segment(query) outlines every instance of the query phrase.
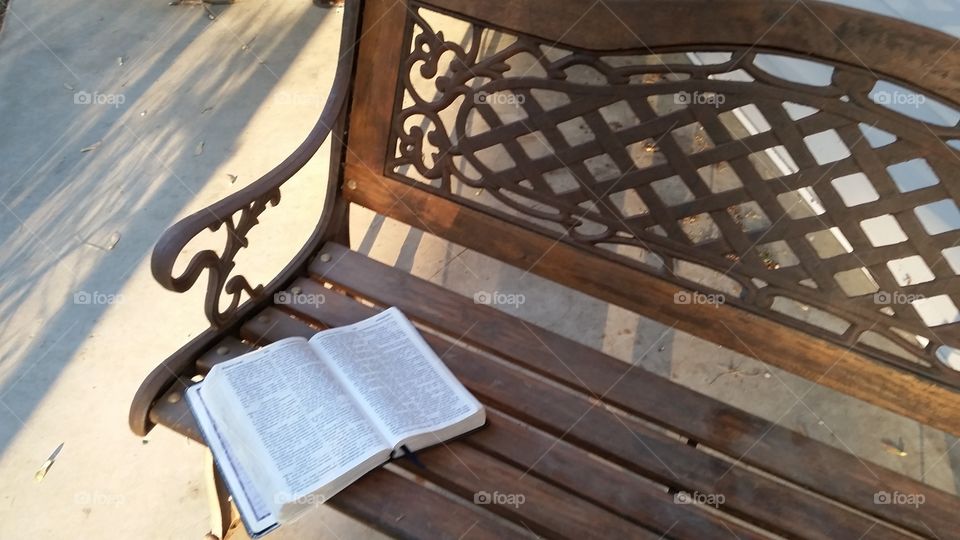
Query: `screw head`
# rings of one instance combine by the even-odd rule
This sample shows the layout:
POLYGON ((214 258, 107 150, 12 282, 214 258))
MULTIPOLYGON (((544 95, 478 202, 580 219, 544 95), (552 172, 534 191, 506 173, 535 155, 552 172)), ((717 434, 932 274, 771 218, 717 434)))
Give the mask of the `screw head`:
POLYGON ((302 290, 301 287, 297 286, 296 286, 292 288, 291 287, 291 292, 293 295, 297 295, 301 294, 302 290))
POLYGON ((181 394, 178 392, 173 392, 167 396, 167 401, 170 403, 176 403, 180 401, 181 399, 181 394))
POLYGON ((216 351, 218 355, 226 355, 230 351, 229 347, 224 346, 220 346, 216 351))
POLYGON ((354 190, 357 188, 357 182, 354 180, 351 180, 347 181, 347 186, 349 189, 354 190))
POLYGON ((259 322, 264 323, 269 322, 270 319, 269 316, 265 315, 260 315, 257 319, 259 322))
POLYGON ((321 254, 320 259, 323 262, 329 262, 332 258, 330 254, 328 253, 325 253, 321 254))

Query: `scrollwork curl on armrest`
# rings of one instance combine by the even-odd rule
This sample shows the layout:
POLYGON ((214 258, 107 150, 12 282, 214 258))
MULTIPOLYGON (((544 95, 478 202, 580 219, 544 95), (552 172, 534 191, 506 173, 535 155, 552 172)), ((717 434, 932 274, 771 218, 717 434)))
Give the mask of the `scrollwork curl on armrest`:
POLYGON ((264 288, 260 285, 251 285, 243 275, 230 276, 235 267, 234 257, 242 249, 248 247, 247 233, 259 222, 259 217, 268 207, 280 204, 280 187, 311 159, 326 140, 344 109, 349 93, 360 8, 359 0, 346 2, 339 51, 339 60, 331 90, 317 123, 296 150, 281 163, 262 177, 241 190, 183 219, 166 230, 155 246, 151 260, 151 269, 154 277, 163 287, 176 292, 185 292, 193 287, 205 270, 209 273, 205 301, 205 314, 213 326, 222 327, 231 322, 239 307, 244 291, 253 298, 260 297, 264 288), (226 228, 226 240, 221 253, 208 248, 195 254, 181 273, 174 275, 174 265, 188 243, 206 230, 217 232, 222 227, 226 228), (230 296, 230 303, 224 310, 220 309, 221 299, 224 293, 230 296))

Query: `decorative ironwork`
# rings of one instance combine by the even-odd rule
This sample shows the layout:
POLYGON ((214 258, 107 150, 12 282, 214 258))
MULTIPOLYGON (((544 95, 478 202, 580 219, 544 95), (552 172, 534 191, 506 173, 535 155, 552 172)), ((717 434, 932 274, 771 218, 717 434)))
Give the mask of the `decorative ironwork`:
MULTIPOLYGON (((221 219, 211 213, 207 228, 214 232, 224 229, 225 235, 224 245, 221 253, 208 249, 200 251, 193 256, 183 272, 176 278, 169 272, 169 289, 179 292, 184 292, 190 289, 206 268, 209 274, 204 309, 208 320, 216 327, 224 326, 232 319, 245 293, 251 298, 258 298, 264 289, 262 285, 252 286, 243 275, 231 275, 236 265, 234 258, 239 251, 249 245, 247 235, 252 228, 259 223, 259 217, 269 206, 276 206, 280 200, 280 188, 275 188, 247 203, 237 211, 221 219), (224 310, 220 308, 224 292, 229 296, 229 303, 224 310)), ((198 231, 189 241, 203 231, 198 231)))
POLYGON ((247 236, 267 207, 278 205, 282 186, 310 161, 332 132, 341 135, 346 117, 345 111, 354 67, 353 56, 358 44, 357 31, 361 7, 360 2, 350 2, 345 5, 338 54, 339 60, 329 96, 317 121, 302 143, 282 162, 258 179, 242 189, 178 222, 163 233, 154 249, 151 260, 151 273, 161 285, 172 291, 185 292, 195 284, 205 269, 210 275, 206 285, 205 314, 213 326, 158 365, 141 384, 131 405, 129 420, 131 428, 136 434, 145 435, 152 427, 150 411, 157 399, 174 384, 195 373, 197 358, 224 337, 223 331, 269 301, 271 296, 302 272, 317 248, 332 237, 344 238, 347 224, 346 204, 337 196, 342 171, 343 143, 339 136, 331 144, 330 174, 325 193, 323 211, 317 220, 313 233, 285 267, 265 285, 252 286, 242 275, 230 276, 235 268, 234 259, 240 249, 248 247, 247 236), (205 250, 193 256, 184 271, 174 276, 174 266, 188 244, 206 231, 224 231, 226 239, 221 253, 205 250), (230 304, 221 311, 219 302, 225 292, 230 298, 230 304), (252 297, 241 303, 243 292, 252 297))
MULTIPOLYGON (((515 35, 418 7, 411 12, 393 125, 394 144, 384 174, 614 258, 695 290, 723 293, 728 302, 956 387, 960 362, 960 214, 959 110, 898 81, 886 80, 868 69, 759 48, 734 47, 686 51, 602 53, 568 49, 524 35, 515 35), (460 43, 443 36, 462 28, 460 43)), ((677 301, 698 301, 695 295, 677 301)))

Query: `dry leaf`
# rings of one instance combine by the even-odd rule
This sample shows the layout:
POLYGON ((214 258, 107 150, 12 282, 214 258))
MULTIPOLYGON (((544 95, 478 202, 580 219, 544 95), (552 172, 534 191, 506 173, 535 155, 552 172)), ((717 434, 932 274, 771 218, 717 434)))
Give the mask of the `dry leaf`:
POLYGON ((909 454, 905 451, 905 445, 901 436, 896 443, 890 439, 885 438, 881 439, 881 442, 887 452, 891 453, 900 457, 904 457, 909 454))
POLYGON ((74 91, 75 89, 76 88, 67 83, 63 83, 64 88, 70 91, 74 91))
POLYGON ((204 149, 205 142, 201 140, 197 145, 195 148, 194 153, 195 156, 198 156, 202 154, 204 149))
POLYGON ((115 231, 109 238, 106 245, 103 247, 108 251, 113 249, 119 241, 121 237, 121 232, 115 231))
POLYGON ((227 173, 227 175, 229 179, 231 184, 235 183, 238 178, 238 176, 236 175, 227 173))
POLYGON ((58 446, 50 455, 46 460, 36 472, 34 477, 37 482, 42 481, 53 464, 64 446, 62 441, 58 446))
POLYGON ((82 149, 81 148, 81 153, 85 153, 90 152, 98 148, 102 143, 102 141, 97 141, 97 142, 82 149))

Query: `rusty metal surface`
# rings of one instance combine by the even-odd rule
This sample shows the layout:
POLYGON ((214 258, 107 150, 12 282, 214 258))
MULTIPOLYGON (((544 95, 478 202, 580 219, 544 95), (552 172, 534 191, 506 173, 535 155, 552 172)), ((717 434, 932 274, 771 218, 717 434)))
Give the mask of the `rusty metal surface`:
POLYGON ((960 275, 945 259, 946 251, 960 243, 960 228, 923 219, 933 211, 956 214, 960 193, 960 131, 955 120, 942 123, 898 110, 882 94, 909 96, 936 104, 948 118, 959 113, 956 105, 929 95, 909 82, 882 77, 865 65, 857 66, 804 55, 786 42, 779 47, 716 46, 685 49, 592 52, 494 28, 415 4, 408 18, 406 56, 402 63, 386 175, 706 293, 724 295, 725 301, 956 388, 960 378, 941 358, 960 347, 960 321, 925 319, 916 300, 960 307, 960 275), (930 170, 930 180, 916 189, 895 179, 891 169, 917 160, 930 170), (769 68, 776 64, 811 63, 826 79, 798 81, 769 68), (926 269, 922 277, 893 271, 905 259, 926 269), (814 151, 818 145, 829 149, 827 157, 814 151), (446 26, 466 29, 458 36, 446 26), (761 129, 746 127, 754 120, 761 129))

